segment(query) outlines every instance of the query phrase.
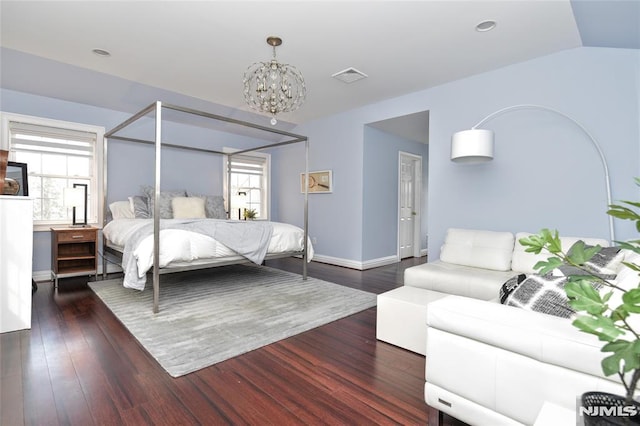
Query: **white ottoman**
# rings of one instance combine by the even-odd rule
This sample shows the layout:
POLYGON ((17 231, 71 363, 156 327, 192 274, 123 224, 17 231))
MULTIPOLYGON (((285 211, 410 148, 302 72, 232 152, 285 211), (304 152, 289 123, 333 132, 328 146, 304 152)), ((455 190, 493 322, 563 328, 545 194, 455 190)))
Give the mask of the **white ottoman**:
POLYGON ((426 324, 427 314, 427 304, 444 297, 449 296, 449 294, 407 286, 403 286, 384 293, 377 295, 377 324, 376 335, 377 339, 423 355, 426 353, 427 328, 426 324))

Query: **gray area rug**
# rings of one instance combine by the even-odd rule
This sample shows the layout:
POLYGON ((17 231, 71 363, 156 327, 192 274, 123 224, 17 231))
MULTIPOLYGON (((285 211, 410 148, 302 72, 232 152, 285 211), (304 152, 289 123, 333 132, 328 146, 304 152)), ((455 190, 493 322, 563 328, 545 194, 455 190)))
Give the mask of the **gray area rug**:
POLYGON ((162 275, 160 282, 160 313, 152 313, 152 290, 150 280, 143 292, 122 287, 122 278, 88 283, 90 287, 147 350, 171 376, 178 377, 280 340, 345 317, 376 305, 377 295, 309 277, 305 282, 300 275, 271 268, 248 265, 234 265, 204 270, 162 275))

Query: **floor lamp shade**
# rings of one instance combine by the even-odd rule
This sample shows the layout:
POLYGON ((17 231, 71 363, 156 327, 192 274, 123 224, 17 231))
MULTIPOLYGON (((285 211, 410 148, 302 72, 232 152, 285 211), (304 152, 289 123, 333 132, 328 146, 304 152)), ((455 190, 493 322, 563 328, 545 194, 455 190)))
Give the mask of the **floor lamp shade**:
POLYGON ((451 149, 451 160, 460 163, 473 163, 489 161, 493 159, 494 143, 494 131, 483 129, 472 129, 457 132, 452 136, 451 149))

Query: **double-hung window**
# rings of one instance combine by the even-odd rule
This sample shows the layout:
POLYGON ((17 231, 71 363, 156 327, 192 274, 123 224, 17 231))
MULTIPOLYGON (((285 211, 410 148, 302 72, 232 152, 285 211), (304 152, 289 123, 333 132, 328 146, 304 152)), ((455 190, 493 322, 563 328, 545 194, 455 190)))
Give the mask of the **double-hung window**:
POLYGON ((27 164, 29 194, 34 200, 34 229, 46 230, 53 225, 66 225, 71 223, 72 210, 64 205, 63 193, 65 188, 71 188, 75 184, 86 184, 88 189, 87 220, 89 224, 101 224, 102 216, 102 176, 102 157, 104 128, 100 127, 27 116, 7 113, 2 113, 3 149, 9 149, 9 160, 27 164))
POLYGON ((229 156, 225 156, 226 162, 226 167, 230 168, 230 173, 225 175, 225 186, 229 185, 228 178, 230 178, 231 200, 229 212, 230 219, 238 219, 251 218, 268 220, 269 190, 269 172, 270 158, 269 154, 255 152, 229 156))

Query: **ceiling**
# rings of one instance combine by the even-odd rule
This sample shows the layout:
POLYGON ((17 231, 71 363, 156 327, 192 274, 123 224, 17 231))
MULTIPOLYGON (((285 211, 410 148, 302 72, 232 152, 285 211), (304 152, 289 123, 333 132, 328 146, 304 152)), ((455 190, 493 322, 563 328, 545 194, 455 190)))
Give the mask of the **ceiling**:
POLYGON ((294 125, 552 53, 581 46, 640 48, 640 1, 548 0, 470 1, 50 1, 0 1, 1 87, 133 113, 158 99, 229 115, 249 110, 242 97, 242 75, 252 62, 269 60, 272 52, 265 40, 268 35, 280 36, 284 43, 276 50, 279 61, 296 66, 304 75, 308 89, 307 102, 298 110, 278 117, 294 125), (330 76, 352 66, 370 77, 347 85, 330 76), (484 20, 494 20, 498 25, 489 32, 479 32, 474 27, 484 20), (104 58, 91 53, 93 48, 107 49, 112 56, 104 58))

